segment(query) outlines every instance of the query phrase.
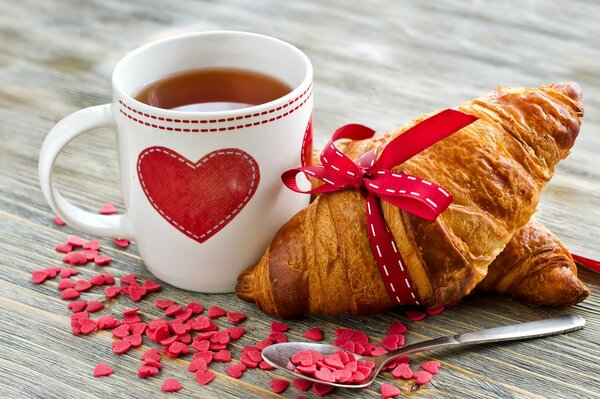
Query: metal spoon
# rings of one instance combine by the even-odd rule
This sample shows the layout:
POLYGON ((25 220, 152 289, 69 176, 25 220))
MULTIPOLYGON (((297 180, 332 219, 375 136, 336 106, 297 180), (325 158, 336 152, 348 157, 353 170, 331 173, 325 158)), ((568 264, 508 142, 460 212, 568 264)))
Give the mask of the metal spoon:
POLYGON ((364 383, 358 384, 329 383, 295 372, 290 359, 293 354, 302 350, 316 350, 325 356, 334 353, 340 349, 332 345, 301 342, 292 342, 276 344, 266 347, 262 352, 262 356, 265 361, 273 366, 292 373, 296 377, 328 385, 345 388, 362 388, 370 386, 383 367, 390 362, 399 357, 419 352, 446 347, 459 347, 478 344, 516 340, 548 336, 577 330, 583 328, 585 324, 585 319, 578 315, 568 314, 542 320, 511 325, 464 333, 429 340, 407 346, 377 357, 354 356, 359 360, 367 360, 375 363, 375 367, 364 383))

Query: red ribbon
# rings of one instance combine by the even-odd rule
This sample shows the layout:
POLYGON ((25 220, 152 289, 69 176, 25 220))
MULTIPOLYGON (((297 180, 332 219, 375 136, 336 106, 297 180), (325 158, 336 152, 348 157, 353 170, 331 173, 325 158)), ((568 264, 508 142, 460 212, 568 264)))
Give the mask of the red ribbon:
POLYGON ((435 220, 453 201, 450 193, 434 183, 402 172, 396 173, 391 170, 432 145, 475 121, 478 117, 447 109, 417 124, 387 144, 381 155, 377 158, 378 147, 353 161, 340 152, 334 145, 335 141, 343 138, 355 140, 371 138, 375 133, 371 128, 356 124, 345 125, 336 130, 320 156, 322 165, 300 167, 286 171, 282 176, 283 183, 289 188, 297 192, 309 194, 331 192, 352 188, 360 191, 366 200, 366 221, 370 245, 387 291, 392 301, 398 304, 419 304, 413 290, 394 239, 386 224, 377 197, 390 203, 406 211, 428 220, 435 220), (323 182, 323 186, 306 191, 299 188, 295 179, 301 171, 323 182))
POLYGON ((600 272, 600 261, 598 261, 581 256, 571 253, 572 258, 577 262, 597 272, 600 272))

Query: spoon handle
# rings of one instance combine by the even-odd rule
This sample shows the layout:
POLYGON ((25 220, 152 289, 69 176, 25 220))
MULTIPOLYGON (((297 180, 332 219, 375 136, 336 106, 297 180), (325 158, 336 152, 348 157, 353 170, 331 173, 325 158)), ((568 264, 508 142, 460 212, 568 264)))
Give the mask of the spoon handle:
POLYGON ((402 356, 413 353, 426 351, 443 347, 452 346, 462 346, 524 339, 547 336, 577 330, 583 328, 585 324, 585 319, 578 315, 572 314, 564 315, 536 321, 516 324, 477 331, 458 334, 451 336, 443 337, 421 342, 399 349, 396 351, 388 353, 388 361, 396 357, 402 356))

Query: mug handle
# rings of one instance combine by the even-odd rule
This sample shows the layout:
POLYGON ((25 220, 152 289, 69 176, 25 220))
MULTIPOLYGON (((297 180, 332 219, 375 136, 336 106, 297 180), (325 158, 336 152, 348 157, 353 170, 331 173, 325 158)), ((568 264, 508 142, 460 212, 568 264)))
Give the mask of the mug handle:
POLYGON ((96 236, 133 239, 133 230, 129 222, 128 214, 112 215, 99 215, 84 210, 68 202, 55 188, 53 182, 53 167, 59 153, 70 141, 89 130, 102 127, 115 127, 116 125, 111 103, 83 109, 73 113, 57 123, 47 135, 41 148, 39 160, 39 175, 42 191, 51 208, 69 225, 75 229, 96 236))

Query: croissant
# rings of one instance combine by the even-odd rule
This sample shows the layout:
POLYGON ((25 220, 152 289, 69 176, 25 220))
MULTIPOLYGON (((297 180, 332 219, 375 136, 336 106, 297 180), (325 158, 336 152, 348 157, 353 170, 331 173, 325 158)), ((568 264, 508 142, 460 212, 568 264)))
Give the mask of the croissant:
MULTIPOLYGON (((589 294, 589 290, 577 276, 577 267, 570 253, 558 237, 540 223, 530 220, 524 227, 515 234, 503 250, 488 267, 488 272, 485 278, 476 286, 476 290, 482 292, 491 292, 506 296, 536 305, 554 307, 573 305, 584 300, 589 294)), ((356 159, 385 139, 375 135, 375 138, 362 140, 347 140, 337 144, 337 148, 351 159, 356 159)), ((319 164, 320 149, 313 150, 312 164, 319 164)), ((314 180, 313 187, 320 185, 320 181, 314 180)))
MULTIPOLYGON (((524 227, 515 234, 503 250, 488 267, 488 275, 476 286, 476 290, 482 292, 491 292, 506 296, 536 305, 554 307, 573 305, 584 300, 589 294, 589 290, 577 276, 577 267, 570 253, 559 239, 549 230, 540 223, 530 220, 524 227)), ((357 159, 375 145, 379 144, 385 139, 377 136, 375 138, 362 140, 347 140, 337 144, 337 148, 351 159, 357 159)), ((312 163, 320 164, 319 158, 320 150, 314 149, 312 163)), ((313 187, 320 185, 320 181, 314 180, 313 187)))
MULTIPOLYGON (((553 173, 554 165, 568 154, 578 133, 583 111, 581 92, 576 83, 562 83, 538 88, 500 88, 484 97, 472 100, 458 107, 459 111, 479 117, 477 121, 430 147, 394 169, 433 181, 451 191, 455 201, 434 221, 424 220, 383 201, 381 205, 385 219, 401 254, 418 301, 428 307, 437 307, 459 299, 471 292, 486 275, 488 267, 513 237, 529 220, 538 202, 541 190, 553 173)), ((353 189, 319 195, 307 208, 297 214, 280 229, 258 263, 240 275, 236 291, 241 299, 255 303, 268 314, 288 318, 305 313, 350 314, 369 314, 394 307, 385 289, 369 245, 365 221, 365 205, 363 197, 353 189)), ((384 144, 428 116, 425 116, 394 132, 374 140, 372 145, 384 144)))
POLYGON ((577 277, 577 267, 569 252, 558 238, 550 231, 538 222, 530 221, 511 240, 489 267, 487 276, 477 285, 476 290, 484 292, 492 292, 537 305, 557 307, 575 304, 585 299, 589 294, 589 290, 577 277))

